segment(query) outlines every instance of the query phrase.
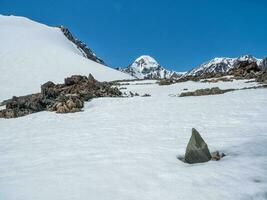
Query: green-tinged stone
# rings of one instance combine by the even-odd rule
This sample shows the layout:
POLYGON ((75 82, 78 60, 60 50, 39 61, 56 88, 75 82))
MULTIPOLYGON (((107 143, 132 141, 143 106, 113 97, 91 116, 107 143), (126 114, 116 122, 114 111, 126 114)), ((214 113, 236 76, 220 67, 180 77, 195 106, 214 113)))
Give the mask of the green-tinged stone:
POLYGON ((192 164, 196 163, 200 163, 209 161, 211 159, 211 155, 207 145, 197 130, 193 128, 192 130, 192 134, 186 149, 185 158, 185 162, 192 164))

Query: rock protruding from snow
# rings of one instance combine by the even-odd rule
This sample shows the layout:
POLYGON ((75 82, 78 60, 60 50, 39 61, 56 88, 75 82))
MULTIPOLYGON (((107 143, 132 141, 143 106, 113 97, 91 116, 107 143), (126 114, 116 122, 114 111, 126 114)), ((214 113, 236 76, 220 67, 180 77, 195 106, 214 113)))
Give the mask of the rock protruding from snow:
POLYGON ((192 134, 186 149, 185 158, 185 162, 189 163, 190 164, 207 162, 211 159, 211 155, 207 145, 197 130, 193 128, 192 130, 192 134))
POLYGON ((89 77, 78 75, 74 75, 70 77, 66 78, 64 84, 55 84, 51 81, 47 82, 41 86, 41 93, 38 93, 25 96, 18 97, 14 97, 11 99, 5 101, 6 109, 0 110, 0 118, 14 118, 24 116, 29 114, 38 112, 46 110, 49 111, 54 111, 58 113, 68 113, 77 112, 81 110, 84 106, 84 102, 97 97, 117 97, 122 95, 118 88, 112 86, 112 84, 107 82, 98 82, 90 73, 89 77))
POLYGON ((259 65, 261 61, 261 60, 254 57, 250 55, 246 55, 236 58, 227 58, 225 57, 215 58, 209 61, 204 63, 185 74, 185 76, 191 76, 200 77, 204 76, 208 74, 225 73, 226 73, 235 68, 239 67, 241 62, 247 61, 249 63, 257 63, 257 65, 259 65))
POLYGON ((70 41, 74 43, 84 56, 85 57, 98 63, 105 65, 104 61, 98 57, 96 55, 87 45, 78 39, 74 37, 68 28, 63 26, 58 27, 60 28, 60 29, 63 33, 70 41))
POLYGON ((170 71, 162 67, 155 59, 150 56, 146 55, 144 55, 139 57, 136 60, 126 68, 119 68, 117 69, 128 74, 138 79, 159 79, 175 77, 179 77, 180 75, 181 74, 173 71, 170 71))

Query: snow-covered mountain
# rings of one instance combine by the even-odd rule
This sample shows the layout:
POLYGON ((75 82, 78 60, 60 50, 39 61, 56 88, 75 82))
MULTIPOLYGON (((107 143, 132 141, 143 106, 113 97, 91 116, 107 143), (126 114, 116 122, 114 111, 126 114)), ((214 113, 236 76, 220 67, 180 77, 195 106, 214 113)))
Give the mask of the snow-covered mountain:
POLYGON ((101 81, 107 81, 125 79, 131 79, 132 77, 126 74, 93 61, 87 58, 87 57, 76 44, 72 42, 64 35, 59 27, 50 27, 23 17, 9 16, 0 15, 0 69, 1 73, 0 80, 0 101, 4 99, 9 98, 13 95, 17 96, 39 92, 40 85, 50 80, 59 83, 66 77, 74 74, 87 75, 91 72, 95 78, 101 81))
POLYGON ((139 57, 136 60, 126 68, 117 68, 118 70, 128 74, 136 78, 141 79, 154 79, 171 78, 172 76, 176 76, 175 77, 180 75, 181 74, 173 71, 170 71, 162 67, 155 59, 148 55, 143 55, 139 57))
POLYGON ((262 61, 262 59, 258 59, 250 55, 246 55, 235 58, 231 58, 223 57, 215 58, 198 66, 187 73, 186 72, 185 76, 202 76, 206 74, 219 73, 223 73, 227 72, 232 69, 238 67, 240 62, 245 61, 251 62, 255 62, 259 65, 257 66, 263 66, 262 61))

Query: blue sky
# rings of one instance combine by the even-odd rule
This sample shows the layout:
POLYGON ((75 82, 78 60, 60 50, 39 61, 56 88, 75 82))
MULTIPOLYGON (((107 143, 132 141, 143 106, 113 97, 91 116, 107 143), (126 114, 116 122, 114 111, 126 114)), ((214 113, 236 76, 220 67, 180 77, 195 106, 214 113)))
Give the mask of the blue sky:
POLYGON ((260 58, 267 55, 267 1, 263 0, 188 0, 166 0, 162 1, 150 0, 75 0, 42 0, 0 0, 0 13, 24 16, 49 25, 64 25, 70 28, 73 34, 86 43, 99 56, 109 65, 115 67, 127 66, 137 57, 143 54, 147 54, 153 56, 161 65, 173 70, 184 71, 212 58, 223 56, 234 57, 245 54, 251 54, 260 58))

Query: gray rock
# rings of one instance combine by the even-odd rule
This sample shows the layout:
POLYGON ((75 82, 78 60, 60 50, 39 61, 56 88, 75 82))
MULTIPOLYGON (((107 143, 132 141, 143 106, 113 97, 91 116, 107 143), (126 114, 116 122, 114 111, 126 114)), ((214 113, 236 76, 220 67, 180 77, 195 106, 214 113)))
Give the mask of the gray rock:
POLYGON ((260 68, 264 70, 265 71, 267 71, 267 57, 263 58, 260 64, 260 68))
POLYGON ((198 131, 197 130, 193 128, 192 130, 192 134, 186 149, 185 158, 185 162, 189 163, 190 164, 207 162, 207 161, 211 160, 211 155, 207 145, 200 135, 198 131))

